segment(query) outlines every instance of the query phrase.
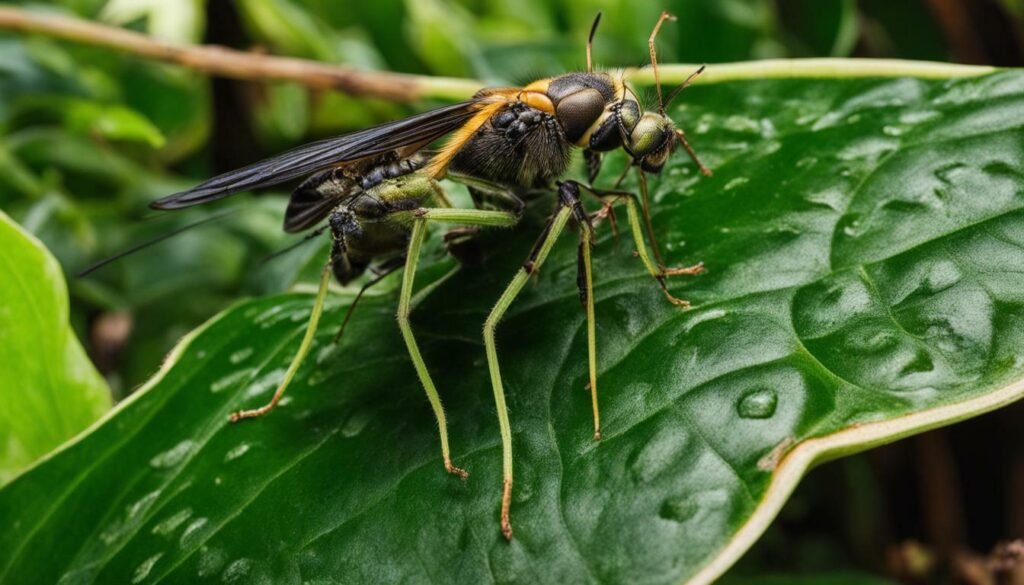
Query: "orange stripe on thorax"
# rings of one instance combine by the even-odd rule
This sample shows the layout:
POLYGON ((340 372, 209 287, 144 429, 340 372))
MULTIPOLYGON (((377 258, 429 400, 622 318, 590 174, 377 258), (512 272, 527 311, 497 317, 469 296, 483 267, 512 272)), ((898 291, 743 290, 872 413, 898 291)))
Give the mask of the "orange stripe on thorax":
POLYGON ((536 82, 520 90, 503 90, 488 94, 482 98, 482 108, 471 119, 456 131, 442 148, 431 160, 426 169, 428 174, 435 179, 440 179, 444 177, 451 162, 455 156, 472 137, 492 116, 511 103, 518 101, 543 112, 554 115, 555 109, 553 104, 544 92, 531 87, 541 82, 536 82))

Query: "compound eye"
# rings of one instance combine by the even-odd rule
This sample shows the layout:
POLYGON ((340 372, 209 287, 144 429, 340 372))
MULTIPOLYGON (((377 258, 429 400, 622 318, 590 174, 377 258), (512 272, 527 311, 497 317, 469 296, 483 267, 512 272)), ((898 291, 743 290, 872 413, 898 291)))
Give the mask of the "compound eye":
POLYGON ((668 142, 671 136, 671 129, 666 127, 655 115, 644 115, 631 133, 630 138, 632 154, 637 157, 643 157, 664 147, 668 142))
POLYGON ((587 88, 576 92, 559 100, 556 109, 556 115, 569 141, 574 143, 584 136, 594 123, 600 118, 605 108, 605 99, 597 89, 587 88))

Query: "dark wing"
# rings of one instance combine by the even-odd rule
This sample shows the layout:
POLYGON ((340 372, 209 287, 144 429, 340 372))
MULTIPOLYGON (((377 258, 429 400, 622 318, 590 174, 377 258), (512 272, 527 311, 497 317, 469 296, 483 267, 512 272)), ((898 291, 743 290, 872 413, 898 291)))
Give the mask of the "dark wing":
POLYGON ((350 180, 338 180, 330 169, 315 174, 298 186, 291 194, 284 218, 284 228, 286 232, 293 233, 304 230, 314 225, 322 219, 341 202, 352 195, 355 190, 359 189, 359 185, 350 180))
POLYGON ((476 102, 470 101, 439 108, 397 121, 302 146, 274 157, 210 179, 189 190, 165 197, 152 203, 151 207, 158 209, 177 209, 217 200, 236 192, 270 186, 298 178, 343 163, 380 155, 405 147, 414 146, 422 147, 455 130, 473 117, 479 107, 476 102))

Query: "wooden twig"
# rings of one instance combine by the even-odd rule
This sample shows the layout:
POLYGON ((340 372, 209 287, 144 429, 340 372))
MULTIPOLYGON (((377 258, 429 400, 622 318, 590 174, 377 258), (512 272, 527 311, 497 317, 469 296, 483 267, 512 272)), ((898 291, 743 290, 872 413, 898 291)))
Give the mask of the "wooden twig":
POLYGON ((215 45, 181 45, 164 42, 136 32, 72 17, 0 6, 0 29, 39 34, 61 39, 110 49, 149 59, 175 64, 208 74, 242 80, 295 82, 314 89, 333 90, 353 95, 368 96, 405 102, 426 98, 447 99, 465 99, 483 85, 475 80, 363 71, 347 67, 302 59, 267 55, 235 50, 215 45))

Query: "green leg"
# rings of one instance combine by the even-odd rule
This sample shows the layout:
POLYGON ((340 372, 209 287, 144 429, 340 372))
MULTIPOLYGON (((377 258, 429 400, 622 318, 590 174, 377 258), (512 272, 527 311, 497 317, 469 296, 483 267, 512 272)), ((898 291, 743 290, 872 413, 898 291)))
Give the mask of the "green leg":
POLYGON ((590 187, 583 187, 602 198, 608 197, 612 199, 612 204, 617 198, 626 200, 628 218, 637 253, 650 275, 654 278, 667 298, 672 304, 686 308, 690 306, 689 302, 675 297, 667 290, 666 277, 682 275, 697 275, 704 272, 704 264, 700 263, 689 267, 675 268, 666 268, 655 262, 650 257, 644 237, 644 232, 641 222, 641 215, 637 195, 627 191, 594 189, 590 187))
POLYGON ((593 231, 588 224, 582 224, 580 235, 580 267, 582 271, 581 293, 584 297, 587 323, 588 362, 589 374, 589 388, 591 393, 594 428, 594 440, 600 440, 601 436, 597 387, 596 356, 596 321, 594 303, 592 266, 591 257, 593 242, 593 231))
MULTIPOLYGON (((566 182, 559 188, 560 207, 548 224, 542 237, 534 247, 528 259, 514 277, 497 302, 485 322, 483 331, 488 364, 497 409, 503 452, 503 493, 501 505, 501 530, 506 539, 511 539, 512 533, 510 514, 513 474, 512 437, 495 341, 495 331, 504 314, 533 274, 540 268, 570 218, 574 217, 580 224, 584 234, 580 255, 584 270, 584 288, 587 296, 588 350, 591 361, 590 369, 591 385, 596 417, 596 367, 594 361, 596 350, 594 339, 592 282, 590 267, 590 227, 585 214, 578 203, 578 186, 573 182, 566 182)), ((595 417, 595 430, 599 422, 595 417)))
POLYGON ((458 209, 425 208, 412 212, 415 218, 407 254, 397 316, 398 322, 412 362, 436 417, 439 429, 443 460, 446 471, 464 479, 469 476, 466 471, 453 465, 451 460, 446 418, 440 397, 425 364, 412 331, 410 322, 411 302, 416 270, 428 222, 439 222, 469 225, 500 226, 514 225, 517 220, 514 215, 502 212, 458 209))
POLYGON ((267 413, 275 407, 294 377, 298 369, 311 348, 318 322, 321 316, 331 276, 330 263, 328 263, 322 273, 317 294, 304 337, 297 353, 290 364, 283 380, 276 390, 270 402, 260 408, 235 412, 228 417, 231 422, 237 422, 244 419, 258 417, 267 413))
POLYGON ((655 264, 651 259, 648 253, 646 244, 644 240, 638 207, 634 196, 626 197, 628 219, 638 255, 650 274, 658 283, 665 296, 672 304, 683 307, 689 307, 691 303, 673 296, 669 291, 666 284, 666 276, 683 275, 693 275, 700 274, 704 269, 701 263, 690 267, 670 269, 665 269, 655 264))

